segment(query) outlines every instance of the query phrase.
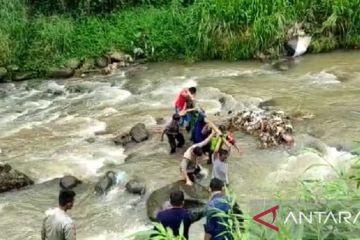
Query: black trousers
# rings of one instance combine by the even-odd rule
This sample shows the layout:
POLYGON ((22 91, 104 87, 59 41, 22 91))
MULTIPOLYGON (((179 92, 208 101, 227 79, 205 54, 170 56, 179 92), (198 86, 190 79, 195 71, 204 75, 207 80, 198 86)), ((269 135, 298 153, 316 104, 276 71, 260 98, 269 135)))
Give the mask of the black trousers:
POLYGON ((185 143, 185 141, 184 137, 182 133, 178 133, 176 134, 165 134, 167 135, 169 144, 170 144, 171 152, 172 153, 176 152, 176 148, 178 147, 182 147, 185 143))

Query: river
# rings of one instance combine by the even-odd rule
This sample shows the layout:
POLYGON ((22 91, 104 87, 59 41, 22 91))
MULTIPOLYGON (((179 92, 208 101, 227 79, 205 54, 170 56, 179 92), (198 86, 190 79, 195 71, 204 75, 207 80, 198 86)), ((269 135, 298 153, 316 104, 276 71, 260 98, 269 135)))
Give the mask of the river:
MULTIPOLYGON (((34 179, 37 185, 28 189, 0 195, 0 239, 12 240, 39 239, 42 218, 47 209, 56 206, 59 185, 47 181, 70 173, 88 183, 93 183, 107 170, 111 169, 121 173, 120 185, 104 196, 94 196, 93 188, 86 184, 78 196, 71 214, 76 222, 78 239, 123 239, 148 225, 145 210, 145 200, 150 192, 179 178, 178 164, 181 154, 169 157, 167 142, 161 143, 159 134, 154 133, 151 139, 128 152, 113 143, 111 139, 116 133, 125 131, 138 122, 143 122, 151 129, 156 129, 156 118, 161 117, 169 118, 172 113, 172 104, 177 93, 184 87, 196 85, 198 89, 198 98, 209 115, 222 111, 256 108, 261 101, 272 99, 276 108, 290 114, 302 112, 313 117, 294 122, 296 146, 262 150, 257 148, 258 143, 254 138, 243 133, 237 133, 237 139, 244 152, 243 157, 234 152, 230 158, 230 180, 232 187, 243 205, 252 199, 271 198, 276 192, 291 197, 300 179, 327 179, 333 175, 331 168, 323 167, 304 172, 309 166, 326 161, 341 169, 347 167, 351 156, 349 152, 360 135, 360 51, 349 51, 299 57, 287 71, 278 71, 270 65, 257 62, 206 62, 189 65, 174 63, 161 63, 142 65, 137 70, 126 74, 120 71, 108 76, 97 76, 81 79, 33 81, 0 85, 0 160, 7 162, 34 179), (142 177, 147 182, 147 194, 143 197, 131 195, 125 192, 123 182, 134 175, 142 177), (326 150, 324 154, 300 151, 312 141, 317 141, 324 145, 326 150), (96 132, 105 130, 111 134, 94 136, 96 132), (224 107, 219 101, 220 97, 226 99, 224 107), (89 137, 96 142, 88 143, 89 137)), ((197 240, 201 231, 199 227, 195 227, 191 234, 197 240)))

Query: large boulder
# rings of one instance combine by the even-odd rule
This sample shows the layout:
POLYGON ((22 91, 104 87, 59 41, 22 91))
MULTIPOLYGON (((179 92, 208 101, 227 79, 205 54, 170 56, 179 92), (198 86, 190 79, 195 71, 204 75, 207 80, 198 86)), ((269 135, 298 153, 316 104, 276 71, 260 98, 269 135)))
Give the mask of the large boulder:
POLYGON ((68 190, 74 188, 78 185, 82 183, 82 181, 73 176, 69 175, 66 175, 59 180, 59 184, 62 189, 66 189, 68 190))
POLYGON ((95 60, 93 59, 85 59, 80 69, 80 72, 86 72, 84 73, 91 71, 93 68, 94 70, 95 64, 95 60))
POLYGON ((99 57, 95 59, 95 65, 100 68, 105 68, 110 62, 109 63, 109 58, 105 57, 99 57))
POLYGON ((117 181, 116 180, 116 173, 112 171, 107 171, 104 176, 100 178, 98 182, 96 183, 95 188, 96 193, 100 195, 105 194, 109 191, 111 187, 115 185, 117 181))
POLYGON ((131 136, 134 141, 138 143, 147 140, 149 138, 149 134, 146 128, 145 124, 141 123, 139 123, 134 126, 134 127, 131 128, 130 133, 131 136))
POLYGON ((126 189, 129 193, 142 195, 145 194, 146 190, 146 185, 144 181, 139 179, 133 179, 129 181, 128 181, 125 186, 126 189))
POLYGON ((0 193, 16 189, 19 189, 26 186, 34 184, 34 183, 29 177, 22 173, 14 169, 8 164, 7 164, 0 162, 0 193))
POLYGON ((20 69, 18 65, 14 64, 9 65, 7 66, 7 70, 10 72, 16 72, 20 70, 18 69, 20 69))
POLYGON ((111 53, 109 57, 110 57, 111 62, 120 62, 125 61, 126 58, 125 57, 126 54, 122 53, 124 52, 118 51, 114 51, 116 52, 111 53))
POLYGON ((22 81, 30 79, 34 77, 35 75, 35 73, 33 72, 22 72, 20 73, 15 73, 13 76, 13 80, 16 81, 22 81))
POLYGON ((6 68, 4 67, 0 67, 0 81, 5 79, 5 77, 6 77, 8 72, 6 68))
POLYGON ((81 61, 79 59, 73 58, 68 60, 67 60, 65 64, 65 67, 71 69, 78 69, 81 65, 81 61))
POLYGON ((120 145, 124 146, 131 142, 132 142, 132 138, 130 134, 128 133, 125 133, 121 134, 115 137, 113 140, 116 145, 120 145))
POLYGON ((296 67, 296 64, 294 60, 295 59, 289 58, 285 59, 281 59, 272 64, 272 67, 279 71, 287 71, 294 67, 295 65, 296 67))
POLYGON ((73 76, 75 72, 73 69, 69 68, 64 68, 60 69, 57 69, 51 70, 49 74, 51 76, 49 77, 58 78, 69 78, 73 76))
POLYGON ((187 186, 184 181, 178 181, 173 183, 159 189, 151 193, 151 194, 147 200, 146 204, 147 210, 147 214, 150 220, 155 221, 157 213, 167 207, 171 191, 183 191, 185 196, 185 203, 184 207, 190 211, 193 217, 193 221, 199 220, 202 216, 203 208, 209 196, 208 190, 204 187, 196 183, 192 186, 187 186))
POLYGON ((310 44, 311 40, 311 36, 305 34, 301 24, 295 23, 293 27, 290 28, 287 35, 288 41, 284 43, 284 46, 288 56, 296 57, 299 56, 303 55, 307 50, 310 44))

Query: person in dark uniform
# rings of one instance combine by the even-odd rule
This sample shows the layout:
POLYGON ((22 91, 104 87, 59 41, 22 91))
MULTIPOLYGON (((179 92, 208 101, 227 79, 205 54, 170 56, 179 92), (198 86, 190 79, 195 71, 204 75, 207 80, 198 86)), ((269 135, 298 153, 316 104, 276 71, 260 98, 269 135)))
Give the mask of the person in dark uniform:
POLYGON ((174 115, 173 113, 172 119, 165 127, 163 133, 162 131, 161 141, 163 141, 164 136, 166 133, 168 140, 171 149, 170 150, 170 154, 172 154, 176 153, 176 149, 177 147, 180 148, 185 144, 185 140, 183 135, 180 131, 180 127, 179 123, 180 119, 180 115, 176 113, 174 115))

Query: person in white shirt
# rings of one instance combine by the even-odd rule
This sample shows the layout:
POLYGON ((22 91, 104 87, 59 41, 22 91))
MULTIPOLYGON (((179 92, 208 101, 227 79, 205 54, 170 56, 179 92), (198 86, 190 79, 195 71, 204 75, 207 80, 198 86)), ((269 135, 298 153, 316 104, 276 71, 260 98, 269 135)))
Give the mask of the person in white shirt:
POLYGON ((229 155, 229 151, 224 149, 218 149, 215 153, 214 152, 212 164, 213 163, 212 175, 212 179, 216 178, 221 180, 221 181, 227 185, 229 184, 228 171, 228 166, 227 159, 229 155))
POLYGON ((66 212, 72 208, 74 203, 75 197, 75 192, 70 190, 62 190, 59 194, 59 205, 57 208, 46 211, 46 216, 43 221, 41 233, 41 240, 76 240, 76 234, 75 225, 73 221, 70 217, 66 212))
POLYGON ((205 140, 199 143, 193 145, 187 149, 183 156, 183 158, 180 165, 180 170, 182 175, 186 181, 186 184, 191 186, 193 183, 195 179, 195 175, 200 171, 200 168, 198 164, 198 160, 203 154, 203 150, 202 148, 208 144, 211 139, 215 134, 215 132, 212 132, 205 140))

